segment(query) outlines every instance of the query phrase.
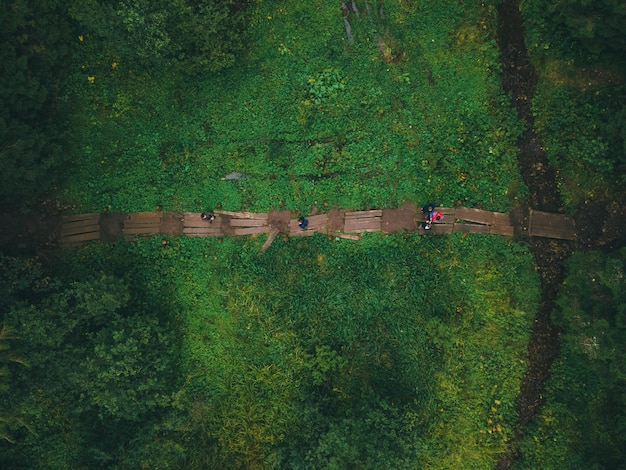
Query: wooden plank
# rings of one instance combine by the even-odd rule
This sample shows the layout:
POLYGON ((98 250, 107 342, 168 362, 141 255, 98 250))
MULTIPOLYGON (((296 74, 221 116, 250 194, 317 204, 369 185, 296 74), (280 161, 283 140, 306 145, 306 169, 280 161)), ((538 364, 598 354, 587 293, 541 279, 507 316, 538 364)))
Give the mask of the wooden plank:
POLYGON ((123 226, 126 228, 135 228, 160 227, 160 221, 155 221, 137 222, 133 222, 126 220, 127 221, 123 221, 123 226))
POLYGON ((95 225, 99 224, 99 216, 98 218, 84 219, 85 220, 66 222, 62 222, 62 226, 73 227, 81 227, 86 226, 95 225))
POLYGON ((299 223, 297 219, 291 219, 289 223, 289 233, 291 234, 295 233, 306 232, 315 233, 315 229, 310 226, 310 224, 304 229, 303 229, 298 225, 299 223))
MULTIPOLYGON (((456 209, 452 208, 436 208, 436 212, 437 211, 441 212, 445 217, 441 220, 434 223, 447 224, 454 224, 456 218, 456 209)), ((423 223, 426 219, 426 215, 420 211, 417 217, 419 223, 423 223)))
POLYGON ((382 217, 382 210, 370 210, 366 211, 359 211, 345 212, 345 217, 346 219, 351 218, 361 218, 378 217, 382 217))
POLYGON ((381 231, 380 227, 364 226, 360 226, 346 225, 344 228, 343 232, 346 233, 356 233, 368 231, 381 231))
POLYGON ((453 224, 433 224, 430 230, 429 230, 425 232, 430 232, 438 234, 449 234, 453 232, 454 226, 453 224))
MULTIPOLYGON (((193 226, 206 225, 208 222, 202 219, 201 218, 200 213, 196 212, 184 212, 183 215, 184 226, 193 226)), ((217 217, 214 223, 218 221, 217 217)))
POLYGON ((250 227, 234 229, 234 235, 251 235, 265 233, 269 233, 271 229, 270 228, 269 226, 264 226, 260 227, 250 227))
MULTIPOLYGON (((307 217, 309 223, 304 231, 312 232, 318 231, 321 232, 325 232, 328 219, 328 215, 326 214, 319 215, 307 217)), ((303 231, 299 226, 299 222, 298 219, 290 219, 289 224, 289 232, 291 233, 301 231, 303 231)))
POLYGON ((99 220, 100 218, 99 216, 97 217, 92 217, 88 219, 85 219, 73 221, 63 221, 62 224, 63 227, 79 227, 95 225, 99 224, 99 220))
POLYGON ((187 227, 183 229, 183 234, 191 234, 212 235, 223 235, 220 229, 212 227, 187 227))
POLYGON ((328 214, 322 214, 318 215, 307 217, 308 222, 309 220, 309 225, 308 227, 312 229, 317 229, 325 226, 328 222, 328 214))
MULTIPOLYGON (((138 225, 128 225, 124 224, 122 228, 123 233, 128 233, 128 231, 146 231, 150 232, 151 231, 155 233, 160 233, 160 224, 138 225)), ((135 232, 138 233, 144 233, 142 232, 135 232)))
POLYGON ((355 224, 362 223, 374 223, 381 224, 382 222, 382 217, 370 217, 368 218, 355 218, 345 219, 344 223, 351 223, 355 224))
POLYGON ((97 240, 100 238, 99 232, 91 232, 89 233, 79 234, 61 238, 64 245, 69 244, 75 244, 86 241, 97 240))
POLYGON ((312 230, 304 230, 300 229, 299 231, 290 231, 289 236, 295 237, 298 236, 312 236, 316 234, 316 231, 312 230))
POLYGON ((512 222, 511 219, 510 214, 506 213, 493 212, 493 220, 492 225, 511 226, 512 226, 512 222))
POLYGON ((379 225, 346 225, 344 228, 343 232, 346 233, 355 233, 369 231, 373 232, 377 231, 381 231, 381 226, 379 225))
POLYGON ((471 222, 490 225, 493 223, 494 213, 490 211, 488 211, 460 206, 456 210, 455 218, 471 222))
POLYGON ((76 227, 73 225, 68 226, 63 224, 62 228, 62 237, 70 235, 85 233, 95 232, 99 233, 100 229, 99 224, 92 224, 86 225, 76 227))
POLYGON ((559 214, 549 213, 531 210, 530 215, 531 220, 533 225, 545 227, 553 227, 559 229, 570 230, 574 230, 573 222, 571 218, 563 214, 559 214))
POLYGON ((458 231, 470 233, 482 233, 489 234, 491 227, 487 225, 473 224, 455 223, 453 230, 458 231))
POLYGON ((76 222, 84 220, 99 220, 100 214, 98 213, 87 213, 83 214, 77 214, 63 217, 63 223, 67 223, 76 222))
POLYGON ((222 223, 222 217, 217 217, 213 222, 209 222, 201 219, 200 214, 196 213, 189 213, 187 212, 183 214, 183 227, 207 227, 205 226, 213 227, 221 227, 222 223))
POLYGON ((268 213, 262 213, 240 212, 235 212, 219 210, 215 210, 214 213, 216 214, 220 214, 229 216, 233 218, 257 219, 266 220, 268 219, 268 213))
POLYGON ((344 233, 354 233, 373 232, 381 232, 380 228, 368 227, 354 227, 352 228, 344 229, 344 233))
POLYGON ((139 212, 135 213, 129 213, 126 217, 126 221, 137 222, 155 221, 158 222, 162 219, 162 213, 158 212, 139 212))
POLYGON ((260 251, 262 253, 266 251, 272 243, 279 232, 279 228, 272 228, 272 229, 267 239, 263 245, 260 251))
POLYGON ((125 227, 122 229, 122 233, 126 235, 136 235, 140 234, 145 235, 151 235, 159 233, 159 226, 155 227, 139 227, 135 228, 133 227, 129 228, 125 227))
POLYGON ((237 219, 233 218, 229 221, 231 227, 247 227, 260 226, 267 225, 267 220, 259 219, 237 219))
POLYGON ((562 214, 556 214, 531 210, 529 218, 529 235, 550 238, 571 240, 575 239, 574 223, 570 217, 562 214))
POLYGON ((382 226, 382 219, 376 218, 374 219, 358 219, 346 220, 344 226, 344 232, 348 232, 359 231, 363 229, 371 229, 375 230, 380 231, 382 226))
POLYGON ((456 214, 456 208, 436 208, 436 210, 442 213, 447 218, 454 218, 456 214))
POLYGON ((489 233, 496 235, 513 236, 514 234, 514 227, 512 226, 498 225, 494 225, 490 227, 490 231, 489 233))

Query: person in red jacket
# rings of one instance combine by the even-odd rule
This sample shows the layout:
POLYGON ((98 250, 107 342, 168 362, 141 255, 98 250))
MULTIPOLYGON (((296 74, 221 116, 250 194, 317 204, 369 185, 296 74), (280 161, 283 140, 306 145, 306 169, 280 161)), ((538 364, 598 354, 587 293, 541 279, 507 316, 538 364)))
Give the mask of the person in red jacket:
POLYGON ((437 221, 443 220, 444 216, 440 211, 434 210, 429 215, 429 219, 431 223, 437 221))

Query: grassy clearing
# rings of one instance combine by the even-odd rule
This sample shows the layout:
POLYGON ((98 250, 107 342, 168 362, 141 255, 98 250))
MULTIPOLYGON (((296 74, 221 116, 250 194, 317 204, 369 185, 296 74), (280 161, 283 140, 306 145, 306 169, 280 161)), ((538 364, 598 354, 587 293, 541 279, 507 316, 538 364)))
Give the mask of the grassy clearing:
POLYGON ((176 275, 178 302, 187 313, 184 348, 186 383, 178 395, 189 415, 193 438, 213 443, 213 449, 196 450, 195 465, 220 455, 223 465, 266 463, 292 468, 308 463, 316 468, 359 463, 363 468, 432 466, 451 468, 462 461, 466 468, 479 468, 492 463, 510 435, 516 418, 514 405, 523 371, 528 328, 537 300, 537 281, 528 256, 505 239, 455 236, 446 239, 374 235, 359 243, 329 242, 322 238, 275 243, 261 259, 255 255, 263 240, 211 242, 175 240, 166 249, 183 252, 180 275, 176 275), (380 427, 370 428, 377 413, 380 427))
POLYGON ((385 207, 399 201, 435 199, 447 204, 458 201, 504 211, 520 188, 515 163, 515 140, 520 128, 499 88, 497 51, 491 35, 496 15, 492 6, 477 7, 453 3, 401 2, 384 5, 384 20, 373 11, 350 16, 354 44, 349 43, 338 6, 320 1, 309 3, 269 1, 255 5, 246 56, 225 72, 185 78, 173 69, 139 70, 132 64, 116 63, 114 50, 105 55, 88 38, 77 42, 82 70, 75 83, 76 157, 82 164, 63 193, 81 210, 150 210, 158 203, 169 209, 200 209, 220 203, 227 209, 268 210, 282 204, 301 211, 323 201, 344 207, 385 207), (240 182, 222 180, 231 171, 245 175, 240 182))

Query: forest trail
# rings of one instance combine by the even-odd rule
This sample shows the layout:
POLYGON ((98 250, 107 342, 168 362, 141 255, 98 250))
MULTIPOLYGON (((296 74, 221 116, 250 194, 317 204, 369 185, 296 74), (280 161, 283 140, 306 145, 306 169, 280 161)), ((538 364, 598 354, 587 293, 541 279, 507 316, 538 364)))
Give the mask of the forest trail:
MULTIPOLYGON (((526 213, 536 215, 530 208, 551 212, 559 211, 562 205, 556 179, 556 172, 549 162, 542 143, 534 128, 534 118, 531 107, 537 84, 537 74, 531 62, 525 42, 526 32, 524 21, 520 8, 520 0, 504 0, 498 7, 497 41, 500 51, 502 89, 511 97, 511 104, 516 110, 519 118, 526 123, 526 129, 518 141, 518 166, 523 179, 529 190, 526 213)), ((532 327, 528 346, 527 369, 521 384, 517 402, 518 419, 513 437, 508 444, 508 451, 501 454, 496 464, 496 470, 509 470, 518 457, 518 447, 526 432, 527 426, 539 411, 544 401, 544 391, 551 367, 560 350, 560 333, 551 320, 552 312, 557 308, 556 299, 564 278, 564 268, 563 261, 569 257, 572 246, 559 240, 533 237, 529 241, 529 249, 534 256, 541 281, 541 299, 532 327)), ((588 230, 586 226, 578 226, 576 239, 580 242, 588 230)), ((538 217, 533 217, 535 225, 542 226, 542 212, 538 217)), ((594 219, 589 218, 585 225, 594 219)))
POLYGON ((76 246, 94 240, 113 241, 124 238, 162 234, 176 235, 180 234, 192 237, 215 237, 269 234, 272 239, 279 233, 292 237, 311 236, 318 233, 328 236, 358 240, 361 234, 367 232, 380 232, 389 234, 406 231, 424 234, 448 234, 456 231, 511 236, 522 234, 534 237, 574 240, 576 236, 573 221, 567 216, 545 212, 531 211, 525 215, 494 212, 460 206, 455 208, 438 208, 444 215, 443 220, 433 223, 431 230, 423 230, 422 225, 422 215, 414 204, 407 203, 396 209, 354 211, 335 209, 328 212, 307 217, 308 226, 302 230, 290 211, 274 211, 267 213, 235 212, 215 210, 216 219, 212 222, 204 221, 197 212, 157 212, 86 214, 67 216, 62 219, 60 234, 61 244, 66 247, 76 246))

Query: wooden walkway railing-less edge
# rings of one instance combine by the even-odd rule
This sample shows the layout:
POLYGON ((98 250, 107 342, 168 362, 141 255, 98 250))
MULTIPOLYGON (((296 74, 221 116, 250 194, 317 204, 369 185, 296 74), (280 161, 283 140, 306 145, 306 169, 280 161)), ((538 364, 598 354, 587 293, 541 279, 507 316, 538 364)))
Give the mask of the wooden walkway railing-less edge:
MULTIPOLYGON (((462 207, 437 209, 444 214, 444 220, 434 223, 430 231, 422 230, 421 213, 416 215, 411 222, 398 229, 399 225, 394 223, 395 210, 339 211, 338 216, 342 224, 338 225, 336 216, 331 226, 328 213, 306 217, 310 224, 303 230, 298 225, 298 220, 291 217, 289 211, 277 211, 273 213, 262 213, 215 211, 216 219, 211 223, 203 220, 197 212, 174 213, 146 212, 119 214, 117 218, 120 235, 126 237, 154 235, 164 233, 181 233, 190 237, 214 237, 270 234, 261 251, 266 250, 277 235, 282 232, 289 236, 309 236, 320 233, 330 236, 358 240, 361 233, 368 232, 392 233, 403 230, 415 231, 424 234, 448 234, 455 231, 514 236, 514 227, 509 214, 462 207), (172 231, 171 225, 166 231, 164 214, 178 219, 181 228, 172 231), (272 218, 270 214, 281 214, 279 218, 272 218)), ((61 241, 63 246, 71 247, 89 241, 112 238, 103 236, 102 220, 105 216, 95 213, 64 216, 61 228, 61 241)), ((527 232, 529 236, 573 240, 575 236, 573 221, 568 216, 530 210, 527 232)))

